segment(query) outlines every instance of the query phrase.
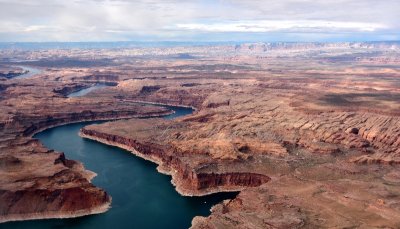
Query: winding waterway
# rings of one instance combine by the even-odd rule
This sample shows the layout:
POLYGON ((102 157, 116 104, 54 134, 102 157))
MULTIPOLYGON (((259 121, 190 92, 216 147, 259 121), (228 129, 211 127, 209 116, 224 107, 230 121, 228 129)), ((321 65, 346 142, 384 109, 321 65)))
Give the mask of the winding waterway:
POLYGON ((81 90, 68 94, 67 98, 68 97, 78 97, 83 96, 93 91, 101 88, 108 87, 108 85, 104 84, 97 84, 97 85, 87 88, 81 90))
POLYGON ((38 74, 42 72, 42 70, 36 68, 25 66, 17 66, 23 69, 24 71, 28 71, 27 73, 19 75, 20 76, 12 77, 15 79, 22 79, 31 77, 38 74))
MULTIPOLYGON (((67 158, 82 161, 86 168, 99 174, 92 181, 95 185, 104 189, 112 196, 112 207, 108 212, 101 214, 69 219, 57 219, 14 222, 0 224, 0 228, 30 228, 34 229, 39 228, 138 228, 190 228, 192 217, 199 215, 206 216, 210 214, 210 207, 225 199, 232 198, 237 194, 233 193, 224 193, 211 195, 203 197, 183 197, 176 192, 170 181, 171 177, 157 173, 155 164, 137 157, 125 150, 103 144, 90 140, 82 138, 77 134, 82 127, 95 122, 86 122, 66 125, 48 129, 34 136, 42 141, 45 146, 65 153, 67 158)), ((167 106, 176 112, 164 118, 170 119, 189 114, 194 111, 190 108, 167 106)))

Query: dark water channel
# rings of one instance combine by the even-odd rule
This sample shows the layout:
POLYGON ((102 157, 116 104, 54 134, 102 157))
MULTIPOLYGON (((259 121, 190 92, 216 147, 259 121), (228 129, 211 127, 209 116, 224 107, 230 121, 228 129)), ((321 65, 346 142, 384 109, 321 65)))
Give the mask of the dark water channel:
MULTIPOLYGON (((155 164, 137 157, 125 150, 110 146, 90 140, 81 138, 78 133, 81 128, 91 123, 90 122, 65 125, 48 129, 34 136, 42 141, 45 146, 56 151, 65 152, 67 158, 82 161, 86 168, 99 174, 92 180, 95 185, 104 189, 112 196, 112 207, 107 213, 71 219, 58 219, 25 221, 0 224, 0 228, 104 228, 186 228, 190 227, 192 218, 197 215, 209 216, 211 206, 225 199, 233 198, 236 193, 224 193, 211 195, 203 197, 183 197, 176 192, 170 181, 172 177, 157 173, 155 164)), ((194 111, 190 108, 168 106, 176 112, 164 118, 170 119, 189 114, 194 111)))

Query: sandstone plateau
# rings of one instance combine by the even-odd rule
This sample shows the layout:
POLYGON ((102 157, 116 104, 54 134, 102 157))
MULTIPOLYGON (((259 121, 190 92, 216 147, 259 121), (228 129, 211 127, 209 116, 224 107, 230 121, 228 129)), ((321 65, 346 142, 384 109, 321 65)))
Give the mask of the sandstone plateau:
MULTIPOLYGON (((171 175, 173 183, 180 194, 189 196, 228 191, 240 191, 236 198, 225 201, 213 207, 209 217, 194 217, 191 228, 400 228, 400 49, 397 43, 282 44, 246 44, 234 46, 146 48, 99 50, 59 50, 13 53, 16 59, 24 56, 31 66, 39 67, 44 71, 28 80, 10 78, 0 81, 0 176, 0 221, 55 217, 69 217, 102 212, 108 209, 112 197, 90 183, 93 173, 84 169, 81 163, 69 160, 61 153, 53 152, 31 137, 34 133, 52 126, 88 120, 119 120, 84 127, 80 136, 127 149, 138 156, 157 163, 159 172, 171 175), (170 111, 159 107, 141 105, 139 101, 196 107, 194 114, 173 120, 153 119, 137 119, 146 116, 160 116, 170 111), (106 83, 112 86, 96 90, 83 97, 67 98, 68 93, 97 84, 106 83), (67 57, 72 61, 67 63, 60 60, 67 57)), ((11 55, 3 50, 0 57, 11 55)))

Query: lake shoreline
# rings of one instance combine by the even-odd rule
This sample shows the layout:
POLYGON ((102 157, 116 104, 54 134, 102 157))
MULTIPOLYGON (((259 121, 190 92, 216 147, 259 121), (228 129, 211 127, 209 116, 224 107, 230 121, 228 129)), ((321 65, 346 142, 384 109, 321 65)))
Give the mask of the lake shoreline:
POLYGON ((3 223, 21 221, 39 220, 48 219, 61 219, 74 218, 103 213, 107 211, 111 208, 112 199, 110 196, 110 201, 105 203, 102 205, 89 209, 84 209, 80 211, 76 211, 68 213, 61 213, 52 211, 40 213, 18 214, 9 215, 5 216, 0 216, 0 223, 3 223))
MULTIPOLYGON (((107 196, 110 197, 110 201, 106 201, 102 204, 98 206, 92 208, 84 209, 77 211, 73 211, 65 213, 61 213, 52 211, 49 211, 41 213, 32 213, 12 214, 0 215, 0 223, 14 222, 19 221, 24 221, 46 219, 52 219, 75 218, 90 215, 104 213, 110 208, 111 204, 111 196, 107 196)), ((45 126, 36 129, 23 136, 35 140, 35 135, 50 129, 68 125, 73 124, 89 122, 104 121, 113 121, 122 119, 139 118, 156 118, 171 115, 175 113, 173 110, 167 110, 161 113, 159 112, 156 114, 144 114, 124 115, 116 117, 112 116, 108 117, 82 118, 75 120, 62 121, 62 119, 59 123, 56 119, 57 124, 45 124, 45 126)), ((85 168, 83 168, 86 173, 90 173, 97 174, 89 170, 85 170, 85 168)), ((72 160, 79 164, 80 164, 84 167, 83 163, 79 161, 72 160)), ((87 179, 90 184, 92 184, 91 179, 87 179)))
MULTIPOLYGON (((16 214, 4 215, 0 217, 0 223, 23 221, 39 220, 44 219, 59 219, 76 218, 89 215, 93 215, 103 213, 108 211, 111 207, 111 196, 109 196, 110 201, 108 201, 103 204, 94 207, 89 209, 85 209, 77 211, 73 211, 65 213, 51 211, 40 213, 16 214)), ((116 117, 90 118, 86 118, 72 121, 70 120, 64 122, 60 122, 56 124, 49 125, 39 128, 35 130, 30 133, 26 137, 35 139, 35 135, 36 135, 50 129, 65 126, 72 124, 76 124, 89 122, 104 121, 114 121, 123 119, 140 118, 160 118, 175 114, 175 112, 173 109, 169 109, 164 112, 155 114, 134 115, 122 116, 115 118, 116 117)), ((168 107, 169 106, 173 107, 192 108, 190 107, 173 105, 161 104, 160 103, 156 104, 150 102, 142 101, 135 101, 134 103, 147 105, 150 106, 155 106, 159 105, 168 107)), ((85 171, 98 175, 96 173, 89 170, 85 171)), ((76 161, 84 166, 86 165, 79 161, 76 161)), ((91 179, 87 180, 92 183, 91 179)))
MULTIPOLYGON (((122 149, 123 149, 138 157, 151 162, 157 164, 157 171, 162 174, 167 175, 171 177, 171 183, 179 194, 183 196, 193 197, 206 196, 212 194, 227 192, 238 192, 248 187, 246 186, 222 186, 213 187, 202 189, 197 189, 194 187, 184 187, 188 185, 182 185, 183 183, 180 178, 180 173, 179 169, 173 168, 168 167, 164 162, 163 158, 159 158, 154 155, 150 155, 147 153, 141 152, 134 147, 114 141, 108 139, 124 138, 120 136, 112 136, 105 133, 97 133, 96 131, 86 130, 85 127, 80 130, 79 135, 83 138, 89 139, 104 144, 122 149), (101 135, 102 137, 98 136, 101 135)), ((248 174, 251 180, 261 175, 258 174, 248 174)), ((267 182, 271 179, 267 177, 262 177, 260 178, 263 182, 267 182)), ((235 175, 237 174, 215 174, 222 176, 228 176, 235 175)), ((131 139, 125 139, 128 143, 131 139)), ((242 175, 240 172, 236 175, 242 175)))

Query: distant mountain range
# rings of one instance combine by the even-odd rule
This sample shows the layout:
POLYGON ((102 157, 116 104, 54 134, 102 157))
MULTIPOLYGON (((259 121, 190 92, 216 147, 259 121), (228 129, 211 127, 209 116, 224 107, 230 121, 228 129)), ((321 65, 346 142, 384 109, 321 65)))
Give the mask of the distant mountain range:
POLYGON ((260 50, 283 49, 321 48, 333 48, 337 47, 350 48, 389 48, 400 49, 400 41, 387 41, 365 42, 336 42, 332 43, 328 42, 272 42, 265 43, 263 42, 258 43, 236 42, 184 42, 166 41, 164 42, 0 42, 0 49, 15 49, 30 50, 53 49, 104 49, 127 48, 152 47, 165 47, 188 46, 206 46, 210 45, 212 46, 231 45, 238 49, 260 50))

